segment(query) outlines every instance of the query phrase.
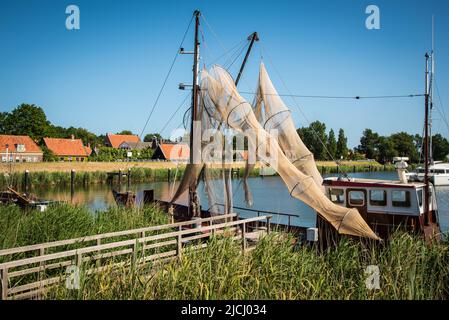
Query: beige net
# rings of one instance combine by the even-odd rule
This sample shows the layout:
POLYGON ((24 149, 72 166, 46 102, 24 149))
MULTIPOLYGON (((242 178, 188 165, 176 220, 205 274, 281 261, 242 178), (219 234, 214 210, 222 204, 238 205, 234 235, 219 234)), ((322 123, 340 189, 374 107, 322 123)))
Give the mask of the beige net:
MULTIPOLYGON (((304 162, 299 167, 295 166, 284 153, 282 148, 275 138, 260 124, 251 106, 238 92, 232 78, 227 71, 218 66, 213 66, 209 72, 203 70, 201 74, 201 96, 204 109, 208 115, 220 123, 224 123, 233 129, 242 132, 251 132, 256 136, 255 151, 250 149, 248 154, 250 159, 253 152, 257 155, 257 160, 262 160, 276 170, 288 188, 292 196, 302 201, 314 209, 325 219, 337 229, 339 233, 378 239, 376 235, 366 223, 356 209, 350 209, 339 206, 333 203, 325 196, 315 180, 312 168, 308 168, 307 161, 300 160, 305 156, 310 157, 307 148, 298 148, 298 141, 290 137, 284 137, 282 144, 285 149, 294 151, 295 162, 304 162)), ((268 89, 269 84, 264 76, 262 88, 268 89)), ((282 128, 281 121, 271 121, 272 125, 282 128)), ((272 106, 277 103, 267 102, 264 108, 272 106)), ((279 113, 275 114, 269 111, 275 117, 282 117, 279 113)), ((284 134, 288 134, 290 129, 284 128, 284 134)), ((279 103, 276 108, 281 108, 279 103)), ((294 135, 297 135, 295 130, 294 135)))

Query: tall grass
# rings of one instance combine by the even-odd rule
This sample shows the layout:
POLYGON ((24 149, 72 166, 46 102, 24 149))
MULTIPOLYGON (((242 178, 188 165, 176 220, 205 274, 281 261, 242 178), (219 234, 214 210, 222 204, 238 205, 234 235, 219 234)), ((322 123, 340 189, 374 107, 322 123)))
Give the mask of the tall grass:
POLYGON ((337 246, 320 253, 314 246, 302 245, 293 246, 293 237, 273 233, 266 237, 249 253, 242 255, 240 242, 224 238, 212 238, 205 249, 196 251, 190 250, 180 259, 150 268, 127 267, 113 268, 111 264, 108 269, 98 274, 82 277, 80 290, 68 290, 62 285, 51 290, 47 295, 46 299, 243 299, 449 299, 449 253, 447 244, 428 244, 416 237, 402 233, 397 233, 387 245, 379 247, 368 247, 357 240, 343 239, 337 246), (368 265, 377 265, 380 270, 380 288, 371 290, 365 284, 366 277, 365 270, 368 265))
POLYGON ((64 204, 57 204, 59 205, 50 206, 47 211, 41 212, 30 210, 25 211, 16 206, 0 206, 0 249, 15 247, 52 241, 67 239, 96 234, 162 224, 168 222, 167 215, 153 207, 137 208, 133 209, 117 207, 112 207, 105 211, 98 211, 93 213, 83 206, 76 206, 64 204))

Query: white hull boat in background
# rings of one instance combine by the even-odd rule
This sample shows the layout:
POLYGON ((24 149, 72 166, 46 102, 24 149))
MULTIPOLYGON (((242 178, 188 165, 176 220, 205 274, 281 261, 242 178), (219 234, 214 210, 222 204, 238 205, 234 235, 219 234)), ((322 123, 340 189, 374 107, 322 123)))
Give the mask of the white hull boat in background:
MULTIPOLYGON (((434 162, 433 164, 429 166, 429 175, 430 179, 434 186, 449 186, 449 163, 438 162, 434 162)), ((421 182, 424 181, 424 168, 420 167, 415 171, 406 174, 409 181, 417 181, 421 182)))

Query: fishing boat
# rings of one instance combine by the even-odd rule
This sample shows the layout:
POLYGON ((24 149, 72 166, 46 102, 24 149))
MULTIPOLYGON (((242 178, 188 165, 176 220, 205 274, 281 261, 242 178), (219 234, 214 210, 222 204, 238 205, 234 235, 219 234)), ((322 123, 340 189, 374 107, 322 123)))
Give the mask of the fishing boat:
MULTIPOLYGON (((223 143, 219 142, 211 147, 211 141, 219 141, 219 133, 234 131, 239 134, 254 133, 255 141, 248 140, 248 157, 242 181, 246 203, 250 206, 254 203, 247 179, 257 162, 275 171, 285 184, 292 198, 303 202, 315 210, 318 218, 316 228, 297 227, 302 232, 307 231, 307 238, 324 242, 344 235, 375 240, 387 239, 398 227, 420 234, 428 239, 438 239, 440 232, 434 190, 426 173, 424 182, 409 183, 405 180, 394 181, 363 179, 353 179, 343 176, 339 178, 323 179, 317 168, 313 155, 298 135, 290 110, 285 104, 272 83, 263 60, 260 64, 257 88, 252 104, 242 97, 237 87, 254 42, 260 40, 256 32, 250 35, 248 48, 236 78, 232 77, 226 69, 218 65, 199 71, 200 47, 199 37, 200 11, 194 11, 195 24, 194 49, 191 53, 180 49, 183 54, 188 53, 193 55, 193 69, 192 97, 190 110, 190 158, 179 185, 169 199, 156 199, 177 218, 188 219, 210 215, 233 213, 233 194, 230 170, 224 158, 223 143), (197 190, 201 178, 207 199, 207 208, 202 208, 197 190), (205 141, 204 134, 214 132, 213 139, 205 141), (178 201, 186 194, 188 199, 182 203, 178 201)), ((428 95, 427 91, 428 55, 426 55, 426 92, 425 97, 426 121, 428 125, 428 95)), ((403 179, 406 165, 403 159, 398 163, 398 171, 403 179)), ((426 128, 424 154, 428 155, 428 133, 426 128)), ((426 172, 428 172, 428 156, 426 157, 426 172)), ((179 89, 185 89, 187 85, 181 84, 179 89)))
MULTIPOLYGON (((449 163, 445 163, 441 161, 434 161, 429 167, 429 177, 431 181, 434 186, 449 186, 449 163)), ((411 181, 419 181, 423 182, 425 174, 425 168, 421 166, 414 171, 407 174, 408 179, 411 181)))

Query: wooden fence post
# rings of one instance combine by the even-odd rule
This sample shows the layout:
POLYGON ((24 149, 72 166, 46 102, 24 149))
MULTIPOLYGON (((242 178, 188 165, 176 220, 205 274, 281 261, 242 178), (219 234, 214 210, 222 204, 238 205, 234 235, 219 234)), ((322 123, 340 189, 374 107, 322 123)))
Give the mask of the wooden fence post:
POLYGON ((8 294, 8 269, 2 269, 0 270, 1 290, 1 299, 3 300, 7 300, 8 294))
MULTIPOLYGON (((179 234, 177 236, 177 254, 179 261, 182 257, 182 236, 183 235, 179 234)), ((179 232, 183 231, 182 230, 181 226, 179 226, 178 229, 179 232)))
POLYGON ((242 252, 244 255, 246 248, 246 223, 243 223, 242 226, 242 252))
POLYGON ((270 218, 272 217, 267 217, 266 221, 267 227, 267 234, 269 234, 271 230, 270 222, 270 218))

